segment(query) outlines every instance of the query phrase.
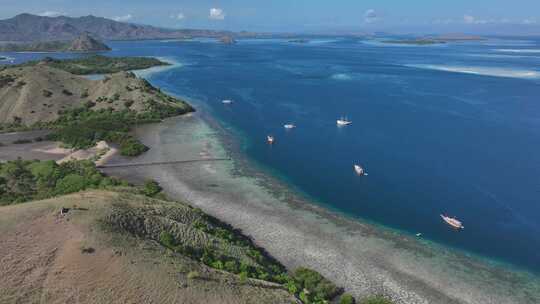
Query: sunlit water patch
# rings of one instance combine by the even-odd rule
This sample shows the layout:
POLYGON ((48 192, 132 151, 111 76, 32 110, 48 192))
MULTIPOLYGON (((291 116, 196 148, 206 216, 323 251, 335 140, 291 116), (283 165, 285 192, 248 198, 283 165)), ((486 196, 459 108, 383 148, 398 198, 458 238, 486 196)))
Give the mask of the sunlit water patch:
POLYGON ((352 79, 351 75, 344 73, 339 73, 338 74, 334 74, 330 77, 334 80, 345 81, 353 80, 352 79))

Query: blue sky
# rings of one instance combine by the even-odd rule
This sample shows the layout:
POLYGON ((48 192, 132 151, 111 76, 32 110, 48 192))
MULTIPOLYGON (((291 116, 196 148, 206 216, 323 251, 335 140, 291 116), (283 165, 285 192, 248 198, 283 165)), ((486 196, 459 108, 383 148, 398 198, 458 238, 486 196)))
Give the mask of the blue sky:
POLYGON ((526 30, 540 33, 540 0, 454 0, 450 1, 416 0, 270 0, 263 1, 249 0, 212 1, 206 0, 189 1, 177 0, 91 0, 0 0, 0 18, 8 18, 23 12, 50 15, 62 14, 71 16, 94 15, 132 22, 179 28, 207 28, 261 31, 321 31, 344 30, 364 31, 383 30, 407 32, 451 32, 462 31, 475 32, 504 30, 517 32, 526 30))

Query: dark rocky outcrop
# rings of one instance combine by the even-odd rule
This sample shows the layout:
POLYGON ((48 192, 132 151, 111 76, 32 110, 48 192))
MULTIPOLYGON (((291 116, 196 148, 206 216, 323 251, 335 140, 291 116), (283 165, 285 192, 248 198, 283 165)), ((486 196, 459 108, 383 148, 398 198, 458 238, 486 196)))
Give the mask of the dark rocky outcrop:
POLYGON ((83 33, 75 39, 71 41, 48 41, 27 43, 20 42, 0 44, 0 51, 7 52, 86 52, 109 51, 110 49, 107 45, 100 41, 99 41, 92 37, 87 33, 83 33))
POLYGON ((106 51, 111 50, 107 45, 102 42, 97 40, 92 37, 87 33, 83 33, 83 34, 70 43, 72 44, 68 47, 68 51, 79 52, 102 51, 106 51))

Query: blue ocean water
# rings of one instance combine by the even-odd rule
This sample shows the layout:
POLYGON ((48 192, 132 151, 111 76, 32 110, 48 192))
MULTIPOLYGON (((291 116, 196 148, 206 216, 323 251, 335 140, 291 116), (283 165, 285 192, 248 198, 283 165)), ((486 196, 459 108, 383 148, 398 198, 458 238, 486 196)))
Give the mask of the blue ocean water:
MULTIPOLYGON (((152 76, 152 82, 166 90, 204 104, 218 119, 240 131, 247 144, 244 152, 252 159, 285 177, 287 181, 324 204, 352 216, 368 219, 390 227, 414 233, 420 232, 428 239, 477 254, 510 263, 533 272, 540 272, 540 46, 539 40, 492 39, 484 41, 427 46, 388 45, 380 42, 338 37, 301 44, 289 43, 285 40, 241 40, 237 45, 225 45, 207 40, 182 41, 111 42, 114 56, 130 55, 166 57, 179 61, 182 66, 152 76), (455 216, 464 222, 465 230, 457 232, 449 228, 438 216, 443 213, 455 216), (336 128, 336 119, 346 115, 354 124, 344 128, 336 128), (357 177, 352 170, 355 163, 361 164, 370 175, 357 177), (265 140, 270 133, 276 137, 276 144, 270 147, 265 140), (282 125, 290 122, 297 124, 297 129, 286 131, 282 125), (220 102, 231 98, 235 103, 226 107, 220 102)), ((18 61, 36 58, 44 54, 7 54, 18 61)))

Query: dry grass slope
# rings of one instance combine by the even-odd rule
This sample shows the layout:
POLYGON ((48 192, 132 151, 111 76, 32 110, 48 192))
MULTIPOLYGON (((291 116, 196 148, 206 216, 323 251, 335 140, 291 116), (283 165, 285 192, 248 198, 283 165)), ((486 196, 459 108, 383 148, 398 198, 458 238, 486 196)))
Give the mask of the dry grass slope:
POLYGON ((115 110, 131 109, 140 112, 146 110, 146 102, 151 99, 161 103, 179 107, 188 107, 188 105, 167 96, 149 85, 145 80, 135 77, 132 73, 123 72, 110 75, 102 80, 92 80, 50 67, 45 64, 39 64, 34 66, 17 67, 0 70, 0 124, 7 123, 19 122, 26 126, 30 126, 38 122, 52 122, 59 117, 59 111, 82 107, 90 102, 95 103, 91 109, 95 110, 111 108, 115 110))
MULTIPOLYGON (((123 233, 110 232, 102 227, 120 210, 131 210, 135 215, 144 216, 143 227, 176 227, 178 234, 197 243, 214 244, 220 247, 219 241, 190 228, 190 224, 199 217, 197 212, 184 204, 161 201, 127 193, 90 191, 42 201, 0 208, 0 303, 236 303, 293 303, 297 301, 278 285, 255 280, 242 281, 236 275, 211 269, 198 262, 169 251, 150 238, 123 233), (72 208, 66 215, 58 215, 61 207, 72 208)), ((231 254, 243 254, 232 247, 228 249, 231 254)))

